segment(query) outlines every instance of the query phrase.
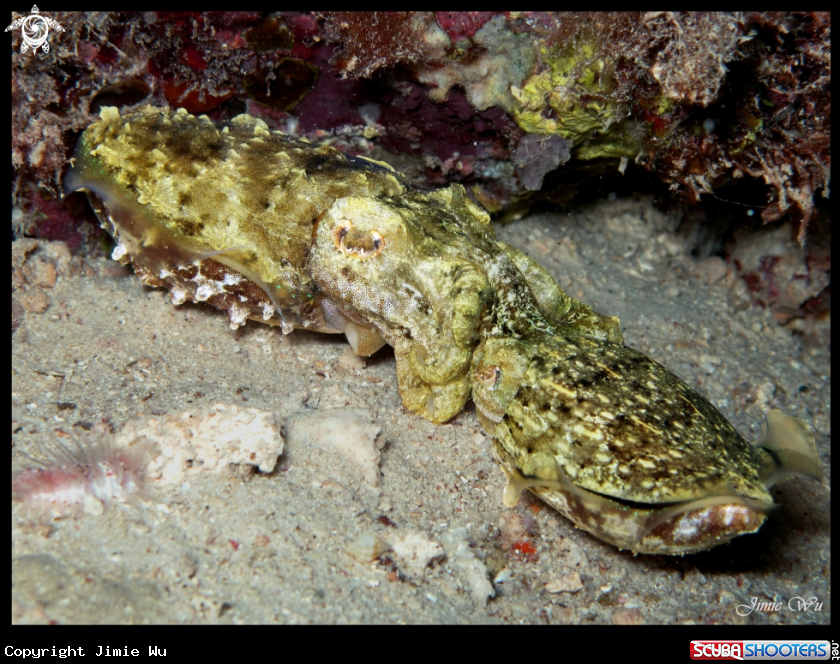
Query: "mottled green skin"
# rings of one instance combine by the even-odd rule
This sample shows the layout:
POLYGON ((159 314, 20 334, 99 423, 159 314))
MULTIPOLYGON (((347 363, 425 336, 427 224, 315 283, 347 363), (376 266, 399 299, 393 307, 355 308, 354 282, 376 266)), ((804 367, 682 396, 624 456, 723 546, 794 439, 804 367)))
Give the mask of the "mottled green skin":
MULTIPOLYGON (((541 456, 559 460, 564 471, 576 485, 607 496, 643 503, 687 501, 729 491, 757 501, 770 501, 760 473, 764 452, 747 444, 726 419, 709 402, 666 369, 630 347, 569 334, 557 334, 522 347, 528 359, 520 364, 527 367, 517 381, 516 395, 504 409, 505 417, 495 431, 524 474, 535 475, 541 456)), ((510 362, 510 348, 498 357, 487 351, 482 357, 478 365, 510 362)), ((488 398, 485 394, 478 394, 477 401, 488 398)))
POLYGON ((241 272, 261 286, 294 324, 318 329, 317 312, 305 309, 319 290, 304 269, 317 219, 338 198, 354 194, 376 197, 404 195, 408 187, 404 177, 390 169, 365 160, 348 158, 331 147, 317 147, 268 130, 264 122, 243 114, 221 130, 205 117, 197 118, 184 112, 148 107, 123 120, 115 109, 104 109, 101 120, 88 128, 80 140, 73 170, 68 177, 68 189, 85 188, 94 194, 94 203, 107 230, 124 246, 132 262, 156 276, 220 251, 213 259, 241 272))
POLYGON ((145 283, 169 288, 175 302, 200 299, 228 311, 233 327, 250 318, 272 323, 348 334, 358 353, 373 352, 383 339, 394 347, 400 394, 406 407, 438 423, 453 417, 472 396, 503 467, 582 527, 619 546, 641 551, 679 553, 708 547, 759 527, 772 500, 763 484, 772 463, 766 451, 749 445, 710 403, 661 366, 624 344, 617 318, 601 316, 563 291, 539 265, 517 250, 495 240, 488 214, 468 199, 459 184, 427 194, 411 190, 403 177, 385 166, 271 132, 258 120, 241 115, 221 130, 205 118, 149 107, 123 119, 111 108, 82 137, 69 189, 87 189, 105 227, 119 242, 115 257, 132 264, 145 283))
POLYGON ((490 335, 509 335, 519 329, 552 335, 555 326, 541 311, 541 302, 557 317, 587 312, 594 318, 593 333, 601 323, 601 317, 563 293, 538 266, 516 250, 495 241, 488 215, 467 198, 462 187, 454 185, 427 195, 414 192, 398 198, 349 197, 335 202, 319 223, 307 268, 322 293, 338 304, 348 316, 372 326, 394 347, 401 395, 406 406, 436 422, 446 421, 462 409, 472 390, 471 360, 479 340, 490 335), (375 257, 361 259, 351 252, 338 250, 334 239, 337 229, 350 220, 355 237, 368 237, 375 232, 382 238, 383 248, 375 257), (529 266, 532 273, 545 275, 545 280, 530 279, 517 268, 515 260, 529 266))

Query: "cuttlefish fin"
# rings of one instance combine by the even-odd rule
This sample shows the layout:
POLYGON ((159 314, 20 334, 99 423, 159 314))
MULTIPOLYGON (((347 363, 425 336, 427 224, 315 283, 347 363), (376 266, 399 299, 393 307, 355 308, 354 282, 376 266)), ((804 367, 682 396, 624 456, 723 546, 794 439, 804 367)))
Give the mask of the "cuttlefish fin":
POLYGON ((284 334, 289 334, 294 328, 293 324, 286 321, 272 284, 267 283, 247 266, 244 260, 237 258, 237 254, 247 251, 248 247, 236 246, 202 254, 200 260, 211 258, 240 273, 248 279, 256 284, 265 292, 275 309, 281 321, 281 329, 284 334))
POLYGON ((526 478, 521 475, 516 469, 512 469, 502 466, 502 469, 506 477, 506 482, 503 494, 503 503, 506 507, 511 508, 516 506, 520 499, 521 492, 534 484, 526 478))
MULTIPOLYGON (((772 502, 755 500, 739 495, 729 484, 724 484, 706 497, 666 505, 625 503, 574 485, 559 463, 555 463, 554 473, 547 466, 540 469, 545 477, 531 476, 526 478, 515 469, 503 468, 508 480, 503 495, 504 504, 508 507, 514 507, 518 502, 521 491, 532 488, 549 488, 562 491, 576 511, 599 516, 602 522, 622 522, 620 531, 604 529, 601 523, 594 521, 575 521, 579 526, 620 547, 638 551, 643 540, 663 523, 673 521, 677 527, 702 528, 705 519, 713 519, 706 524, 712 528, 718 520, 723 522, 719 526, 724 528, 734 523, 755 523, 756 528, 774 506, 772 502), (690 518, 685 524, 677 523, 682 514, 690 518)), ((729 539, 737 534, 737 529, 722 535, 721 539, 729 539)))
POLYGON ((646 521, 639 537, 638 543, 660 525, 680 515, 724 505, 735 506, 739 505, 759 514, 766 514, 776 508, 775 503, 755 500, 740 495, 727 483, 720 491, 699 499, 684 501, 659 509, 654 509, 646 521))
POLYGON ((765 415, 765 420, 762 424, 761 431, 753 445, 767 451, 774 462, 761 471, 766 488, 792 476, 803 475, 818 480, 822 479, 821 466, 816 448, 814 434, 804 422, 797 418, 785 414, 778 410, 770 410, 765 415))
POLYGON ((196 252, 194 258, 193 262, 199 262, 206 259, 215 258, 222 255, 226 255, 246 249, 244 246, 236 246, 223 249, 210 251, 196 252))
POLYGON ((546 474, 553 474, 555 477, 525 477, 515 469, 509 469, 502 465, 507 480, 503 495, 503 502, 506 507, 513 507, 518 504, 521 492, 532 487, 542 487, 551 488, 568 492, 572 495, 579 496, 584 490, 574 485, 560 466, 555 460, 554 468, 550 470, 546 468, 546 474))

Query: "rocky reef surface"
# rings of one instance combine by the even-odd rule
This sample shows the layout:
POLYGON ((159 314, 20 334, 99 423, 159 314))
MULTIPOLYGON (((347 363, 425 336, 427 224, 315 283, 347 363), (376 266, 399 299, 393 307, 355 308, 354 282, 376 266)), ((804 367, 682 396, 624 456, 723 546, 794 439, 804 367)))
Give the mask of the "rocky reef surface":
MULTIPOLYGON (((289 132, 332 142, 346 151, 388 160, 426 188, 459 180, 492 212, 516 208, 542 188, 544 197, 564 202, 585 179, 629 168, 652 174, 688 202, 740 180, 759 182, 763 201, 743 199, 758 206, 766 222, 790 213, 800 222, 800 241, 813 214, 813 195, 826 191, 830 165, 830 17, 819 13, 594 13, 462 12, 300 13, 296 12, 124 13, 55 13, 65 32, 52 34, 50 52, 22 53, 12 59, 13 163, 20 181, 58 188, 77 134, 103 105, 126 107, 161 102, 226 119, 246 110, 289 132)), ((22 36, 14 31, 11 47, 19 51, 22 36)))

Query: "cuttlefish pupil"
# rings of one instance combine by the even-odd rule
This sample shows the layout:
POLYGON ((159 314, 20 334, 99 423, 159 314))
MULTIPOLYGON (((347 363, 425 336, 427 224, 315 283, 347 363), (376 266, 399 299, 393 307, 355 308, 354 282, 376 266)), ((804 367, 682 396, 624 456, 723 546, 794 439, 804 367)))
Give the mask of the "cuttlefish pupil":
POLYGON ((500 367, 493 365, 488 366, 479 366, 476 371, 476 379, 489 390, 494 390, 497 384, 501 371, 500 367))
POLYGON ((385 243, 383 238, 376 230, 366 231, 353 228, 352 222, 343 221, 336 226, 333 232, 333 239, 338 249, 346 255, 364 259, 371 258, 377 255, 382 249, 385 243))

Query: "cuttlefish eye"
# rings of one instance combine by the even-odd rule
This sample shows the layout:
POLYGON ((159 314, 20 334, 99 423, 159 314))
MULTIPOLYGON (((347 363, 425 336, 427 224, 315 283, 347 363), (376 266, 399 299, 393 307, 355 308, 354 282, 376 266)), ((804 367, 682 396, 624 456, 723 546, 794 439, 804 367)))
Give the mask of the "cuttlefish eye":
POLYGON ((501 368, 494 365, 487 366, 481 365, 476 370, 476 379, 489 390, 493 390, 496 388, 499 377, 501 374, 501 368))
POLYGON ((346 255, 364 259, 371 258, 379 254, 386 244, 381 234, 374 230, 367 231, 355 229, 349 220, 341 220, 336 225, 333 231, 333 240, 337 248, 346 255))

